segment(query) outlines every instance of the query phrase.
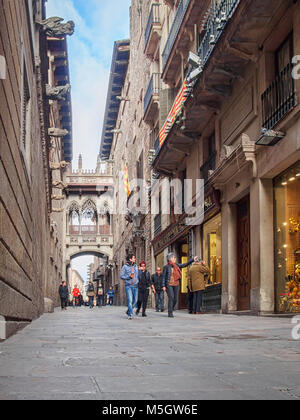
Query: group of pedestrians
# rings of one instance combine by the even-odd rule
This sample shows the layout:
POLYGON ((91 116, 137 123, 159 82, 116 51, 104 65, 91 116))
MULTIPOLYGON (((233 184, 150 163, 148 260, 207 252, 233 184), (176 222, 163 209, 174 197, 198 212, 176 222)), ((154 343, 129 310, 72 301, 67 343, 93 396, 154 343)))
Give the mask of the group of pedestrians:
MULTIPOLYGON (((100 283, 96 291, 93 281, 89 281, 88 286, 87 284, 86 294, 88 298, 88 305, 91 310, 94 306, 94 301, 96 296, 97 307, 102 307, 104 303, 104 299, 105 295, 103 285, 100 283)), ((59 287, 58 293, 60 297, 61 303, 61 309, 66 310, 69 303, 69 290, 65 281, 63 281, 59 287)), ((85 305, 81 291, 75 283, 72 293, 72 298, 71 303, 74 309, 78 306, 85 305)), ((107 290, 107 305, 112 306, 114 299, 114 290, 112 286, 107 290)))
POLYGON ((142 317, 147 316, 146 311, 149 294, 151 287, 155 297, 156 312, 164 312, 164 292, 166 292, 168 297, 168 317, 174 318, 173 313, 177 304, 180 284, 182 275, 181 270, 186 267, 191 266, 189 270, 189 287, 191 302, 190 313, 200 313, 200 309, 202 305, 202 295, 205 288, 205 276, 209 274, 209 269, 204 261, 199 261, 198 257, 191 259, 185 264, 178 264, 176 255, 170 252, 167 257, 167 262, 162 272, 160 267, 157 267, 156 273, 151 276, 147 270, 145 261, 142 261, 137 267, 135 255, 131 254, 127 257, 126 262, 122 268, 120 277, 125 283, 125 289, 127 300, 128 309, 126 313, 130 321, 132 319, 135 306, 137 316, 142 308, 142 317))

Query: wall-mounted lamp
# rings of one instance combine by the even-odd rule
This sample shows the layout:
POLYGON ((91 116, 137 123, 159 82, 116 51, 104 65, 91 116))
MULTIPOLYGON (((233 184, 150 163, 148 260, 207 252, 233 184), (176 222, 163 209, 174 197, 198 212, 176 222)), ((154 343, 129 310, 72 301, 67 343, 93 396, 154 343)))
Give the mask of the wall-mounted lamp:
POLYGON ((285 133, 277 131, 271 130, 265 129, 267 128, 262 128, 260 138, 257 140, 256 145, 267 146, 272 146, 279 142, 281 139, 285 137, 285 133))

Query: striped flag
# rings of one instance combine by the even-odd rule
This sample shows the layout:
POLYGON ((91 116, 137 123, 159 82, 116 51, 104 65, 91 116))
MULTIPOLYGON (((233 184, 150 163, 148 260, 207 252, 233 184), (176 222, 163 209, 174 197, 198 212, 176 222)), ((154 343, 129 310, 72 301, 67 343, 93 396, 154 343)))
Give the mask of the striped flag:
POLYGON ((166 139, 175 121, 177 116, 181 109, 187 98, 187 80, 185 80, 183 85, 175 100, 175 101, 166 121, 160 131, 159 136, 159 140, 160 148, 166 139))
POLYGON ((125 163, 125 167, 124 172, 125 172, 124 177, 124 182, 125 190, 128 196, 130 196, 129 180, 127 166, 125 163))

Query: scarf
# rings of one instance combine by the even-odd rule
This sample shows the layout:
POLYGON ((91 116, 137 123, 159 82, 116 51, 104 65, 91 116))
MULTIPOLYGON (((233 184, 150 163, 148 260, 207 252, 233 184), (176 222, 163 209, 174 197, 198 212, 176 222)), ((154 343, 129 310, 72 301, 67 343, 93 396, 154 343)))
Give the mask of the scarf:
POLYGON ((181 271, 177 264, 172 264, 170 263, 171 267, 172 265, 173 271, 174 281, 177 282, 181 279, 181 271))

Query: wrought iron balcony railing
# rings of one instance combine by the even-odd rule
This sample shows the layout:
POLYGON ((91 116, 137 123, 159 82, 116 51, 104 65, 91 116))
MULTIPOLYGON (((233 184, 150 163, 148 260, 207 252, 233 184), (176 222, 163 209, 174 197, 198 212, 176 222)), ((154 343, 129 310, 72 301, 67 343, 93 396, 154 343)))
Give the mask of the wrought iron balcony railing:
POLYGON ((158 4, 153 3, 155 4, 152 4, 145 33, 145 47, 146 47, 149 41, 152 29, 154 24, 160 24, 160 12, 159 10, 160 4, 156 3, 158 4))
POLYGON ((207 183, 209 176, 209 171, 212 171, 216 169, 216 152, 214 152, 206 161, 202 166, 200 169, 201 173, 201 176, 204 181, 205 185, 207 183))
POLYGON ((214 8, 210 11, 210 15, 206 24, 205 29, 205 34, 203 38, 199 48, 198 53, 202 61, 203 65, 207 62, 229 19, 230 19, 239 3, 240 3, 240 0, 222 0, 218 5, 214 6, 214 8))
POLYGON ((160 91, 161 83, 160 73, 153 73, 153 74, 149 83, 144 99, 144 112, 145 114, 147 110, 153 96, 155 95, 159 95, 160 91))
POLYGON ((178 6, 178 8, 172 25, 170 31, 164 50, 162 56, 162 67, 164 71, 164 69, 167 63, 169 57, 172 50, 180 29, 185 16, 187 10, 191 0, 181 0, 178 6))
POLYGON ((291 62, 282 70, 266 91, 262 94, 262 124, 264 128, 271 129, 296 105, 295 83, 292 74, 293 68, 291 62))
POLYGON ((159 214, 154 217, 154 236, 156 236, 160 233, 162 229, 161 218, 161 214, 159 214))

